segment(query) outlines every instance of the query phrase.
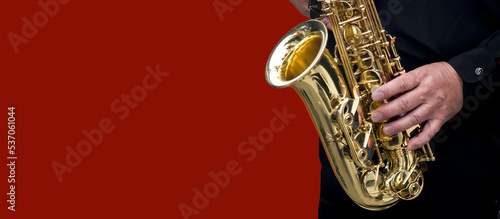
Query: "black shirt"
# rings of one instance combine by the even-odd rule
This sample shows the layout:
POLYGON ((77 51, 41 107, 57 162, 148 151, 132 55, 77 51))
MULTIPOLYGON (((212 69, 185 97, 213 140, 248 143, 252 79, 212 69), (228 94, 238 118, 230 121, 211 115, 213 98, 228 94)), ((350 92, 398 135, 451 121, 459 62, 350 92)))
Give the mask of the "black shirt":
POLYGON ((322 165, 321 194, 319 208, 319 218, 485 218, 497 219, 499 207, 496 201, 500 199, 500 93, 495 91, 500 89, 500 68, 498 62, 500 55, 500 1, 486 0, 392 0, 380 1, 374 0, 383 24, 391 35, 396 37, 396 46, 406 70, 409 71, 423 65, 440 61, 446 61, 451 65, 463 80, 464 104, 461 111, 447 123, 431 142, 435 149, 436 162, 428 162, 429 170, 424 173, 425 183, 422 194, 416 199, 411 201, 402 201, 390 209, 378 212, 367 211, 354 204, 343 191, 336 179, 320 143, 320 158, 322 165))

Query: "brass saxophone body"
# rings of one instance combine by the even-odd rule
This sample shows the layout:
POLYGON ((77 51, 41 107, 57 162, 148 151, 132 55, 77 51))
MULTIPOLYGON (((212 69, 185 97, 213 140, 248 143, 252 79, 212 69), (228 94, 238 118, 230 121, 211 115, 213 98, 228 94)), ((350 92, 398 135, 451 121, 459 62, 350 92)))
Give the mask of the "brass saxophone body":
POLYGON ((421 192, 424 184, 423 173, 426 168, 425 162, 435 159, 428 144, 420 149, 411 151, 406 148, 410 137, 420 132, 420 124, 403 132, 390 136, 385 135, 382 130, 387 121, 376 123, 370 120, 371 113, 385 102, 372 101, 371 95, 374 90, 391 79, 405 73, 398 54, 394 45, 395 39, 382 28, 373 0, 347 0, 341 1, 323 0, 318 6, 330 21, 336 44, 333 54, 326 48, 328 34, 326 26, 318 20, 310 20, 296 26, 281 39, 269 57, 266 68, 266 80, 272 87, 281 88, 290 86, 294 88, 306 105, 317 130, 337 179, 345 191, 354 202, 365 209, 374 210, 388 209, 400 200, 410 200, 416 198, 421 192))

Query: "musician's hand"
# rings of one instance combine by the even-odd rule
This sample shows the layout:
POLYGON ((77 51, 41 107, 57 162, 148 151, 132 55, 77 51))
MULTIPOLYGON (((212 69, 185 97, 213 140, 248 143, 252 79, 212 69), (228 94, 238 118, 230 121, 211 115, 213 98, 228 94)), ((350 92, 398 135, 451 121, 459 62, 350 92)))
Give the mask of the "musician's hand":
POLYGON ((372 99, 378 101, 391 98, 399 94, 400 96, 383 105, 372 113, 372 121, 379 122, 399 115, 406 114, 405 115, 386 125, 383 130, 385 134, 390 135, 403 131, 417 124, 427 121, 421 133, 410 140, 408 144, 408 149, 412 150, 417 149, 428 143, 446 121, 452 118, 461 109, 463 102, 462 80, 455 71, 452 66, 445 62, 438 62, 423 66, 396 78, 381 86, 372 94, 372 99))
POLYGON ((309 18, 310 18, 310 13, 308 8, 309 0, 289 0, 296 8, 301 14, 309 18))
MULTIPOLYGON (((309 0, 289 0, 296 8, 301 14, 308 18, 310 18, 310 11, 308 7, 309 5, 309 0)), ((326 18, 321 19, 321 23, 322 21, 326 26, 327 28, 331 30, 331 27, 329 19, 325 17, 326 18)))

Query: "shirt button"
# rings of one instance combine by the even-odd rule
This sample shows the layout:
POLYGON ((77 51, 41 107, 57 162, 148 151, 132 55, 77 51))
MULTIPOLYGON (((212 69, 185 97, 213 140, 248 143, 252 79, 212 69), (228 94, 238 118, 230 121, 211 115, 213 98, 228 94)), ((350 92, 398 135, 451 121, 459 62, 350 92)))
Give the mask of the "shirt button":
POLYGON ((475 69, 475 74, 479 76, 483 74, 483 69, 479 67, 475 69))

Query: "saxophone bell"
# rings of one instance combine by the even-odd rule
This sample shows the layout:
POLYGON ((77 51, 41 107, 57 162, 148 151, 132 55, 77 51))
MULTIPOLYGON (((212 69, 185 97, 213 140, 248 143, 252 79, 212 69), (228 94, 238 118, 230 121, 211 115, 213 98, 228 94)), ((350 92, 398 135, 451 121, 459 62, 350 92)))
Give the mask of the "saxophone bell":
POLYGON ((371 112, 384 103, 372 101, 371 94, 376 88, 404 72, 394 47, 394 38, 389 36, 373 18, 378 18, 372 1, 358 0, 333 2, 326 0, 321 2, 321 8, 332 24, 332 29, 337 44, 333 56, 326 47, 328 35, 326 26, 318 20, 309 20, 298 25, 288 32, 278 43, 269 57, 266 67, 266 80, 272 86, 278 88, 293 87, 305 104, 318 132, 328 158, 339 183, 350 198, 361 207, 371 210, 381 210, 389 208, 401 200, 411 200, 419 195, 423 187, 424 162, 435 160, 428 144, 419 150, 409 151, 406 147, 411 135, 420 131, 419 125, 391 136, 385 135, 382 130, 387 121, 375 123, 370 119, 371 112))

